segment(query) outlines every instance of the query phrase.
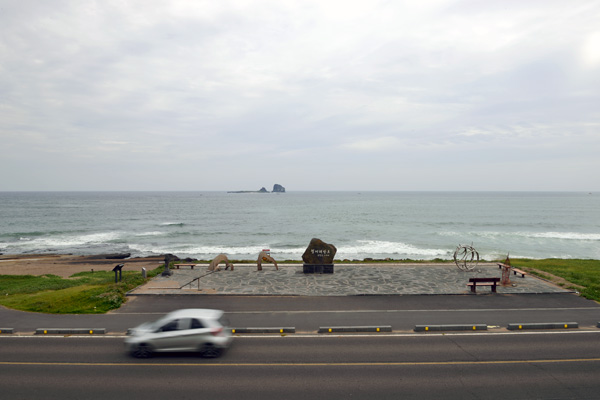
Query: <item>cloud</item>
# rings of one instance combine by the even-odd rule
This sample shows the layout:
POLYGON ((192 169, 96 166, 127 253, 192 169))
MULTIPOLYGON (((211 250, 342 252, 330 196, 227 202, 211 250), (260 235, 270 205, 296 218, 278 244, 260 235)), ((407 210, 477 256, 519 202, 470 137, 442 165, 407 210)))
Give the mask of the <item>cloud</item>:
POLYGON ((360 140, 344 144, 342 147, 354 150, 371 152, 376 151, 392 151, 396 148, 402 144, 397 138, 393 137, 380 137, 378 138, 373 138, 364 140, 360 140))
MULTIPOLYGON (((600 8, 596 2, 486 2, 449 0, 429 2, 279 1, 110 1, 83 3, 64 0, 50 3, 3 3, 0 15, 0 137, 9 153, 0 160, 0 169, 44 171, 45 187, 94 188, 87 175, 116 160, 127 159, 149 174, 123 171, 122 175, 143 182, 153 182, 151 175, 188 189, 193 176, 182 163, 166 163, 168 155, 183 160, 205 159, 219 164, 219 174, 204 174, 193 189, 238 188, 247 175, 281 174, 282 169, 265 167, 286 158, 286 173, 295 180, 278 179, 286 187, 311 190, 315 185, 301 174, 312 157, 331 159, 336 182, 324 188, 357 189, 373 184, 372 176, 394 177, 394 155, 402 154, 406 159, 433 160, 435 168, 444 169, 442 157, 465 149, 492 156, 506 152, 509 147, 528 150, 532 159, 551 161, 557 148, 577 166, 583 166, 581 156, 600 144, 597 133, 600 84, 597 22, 600 8), (66 183, 57 157, 94 160, 95 165, 81 164, 66 183), (161 174, 154 169, 159 158, 161 174), (353 170, 348 180, 343 173, 353 170)), ((36 189, 39 180, 31 180, 29 172, 2 175, 0 190, 36 189)), ((425 180, 432 190, 445 184, 432 173, 426 176, 414 171, 414 185, 420 187, 425 180)), ((558 189, 574 187, 573 181, 553 181, 551 170, 535 176, 558 189)), ((599 161, 585 158, 588 171, 600 166, 599 161)), ((485 158, 471 165, 485 172, 485 158)), ((581 177, 577 188, 590 185, 581 177)))

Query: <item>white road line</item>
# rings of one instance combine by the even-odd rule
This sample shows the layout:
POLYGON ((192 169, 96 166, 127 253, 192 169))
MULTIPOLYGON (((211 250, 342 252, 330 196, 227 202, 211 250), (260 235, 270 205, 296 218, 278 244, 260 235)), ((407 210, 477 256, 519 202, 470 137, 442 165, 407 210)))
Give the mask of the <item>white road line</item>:
MULTIPOLYGON (((281 310, 249 311, 226 311, 225 313, 230 315, 233 314, 307 314, 350 313, 405 313, 428 312, 486 312, 525 311, 563 311, 588 310, 598 312, 600 311, 600 306, 596 307, 576 307, 554 308, 529 308, 473 309, 421 309, 399 310, 299 310, 293 311, 281 310)), ((121 312, 114 312, 109 315, 163 315, 167 312, 141 312, 135 313, 121 312)))
MULTIPOLYGON (((560 331, 516 331, 494 332, 485 331, 477 332, 462 332, 416 333, 383 333, 370 334, 366 333, 360 334, 329 334, 299 333, 282 335, 280 334, 259 334, 255 335, 249 334, 239 335, 241 336, 234 335, 234 340, 245 339, 273 339, 280 338, 284 340, 308 338, 357 338, 374 339, 384 337, 412 337, 414 338, 458 336, 486 336, 509 335, 559 335, 582 334, 600 334, 600 330, 562 330, 560 331)), ((12 336, 0 336, 0 340, 5 339, 30 338, 57 339, 68 339, 72 338, 83 339, 123 339, 127 337, 126 335, 99 335, 95 336, 91 335, 80 336, 76 335, 60 336, 18 335, 12 336)))

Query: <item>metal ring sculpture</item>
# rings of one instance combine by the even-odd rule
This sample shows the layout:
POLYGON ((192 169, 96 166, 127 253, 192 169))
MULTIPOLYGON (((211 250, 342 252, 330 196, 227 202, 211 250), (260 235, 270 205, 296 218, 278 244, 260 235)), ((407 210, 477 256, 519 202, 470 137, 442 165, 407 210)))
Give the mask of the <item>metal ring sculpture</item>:
POLYGON ((479 255, 473 246, 465 245, 459 245, 456 249, 453 257, 454 261, 458 268, 464 271, 471 271, 475 269, 479 261, 479 255))

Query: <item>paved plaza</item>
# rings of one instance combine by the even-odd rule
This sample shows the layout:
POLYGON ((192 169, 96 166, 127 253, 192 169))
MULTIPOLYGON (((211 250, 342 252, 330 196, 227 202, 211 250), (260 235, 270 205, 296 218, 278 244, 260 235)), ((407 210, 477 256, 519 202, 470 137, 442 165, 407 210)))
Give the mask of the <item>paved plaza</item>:
MULTIPOLYGON (((501 271, 495 263, 479 264, 474 271, 462 271, 453 264, 336 264, 334 274, 304 274, 301 264, 280 265, 278 270, 271 264, 263 265, 263 271, 257 271, 256 265, 235 265, 235 270, 222 270, 212 273, 207 269, 208 265, 198 265, 192 270, 189 266, 178 269, 172 269, 173 274, 169 277, 157 276, 144 285, 132 291, 129 295, 174 294, 205 295, 274 295, 321 296, 390 295, 402 295, 471 294, 467 285, 469 278, 480 277, 501 277, 501 271)), ((497 287, 497 294, 550 293, 571 292, 546 281, 527 274, 525 279, 511 274, 511 284, 497 287)), ((477 294, 489 294, 491 291, 489 287, 480 287, 477 294)))

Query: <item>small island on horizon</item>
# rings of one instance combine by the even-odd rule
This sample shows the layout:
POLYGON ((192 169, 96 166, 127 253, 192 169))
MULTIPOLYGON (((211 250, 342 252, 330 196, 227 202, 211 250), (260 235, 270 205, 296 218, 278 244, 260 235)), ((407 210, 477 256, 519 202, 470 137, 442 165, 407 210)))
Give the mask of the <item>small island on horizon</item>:
MULTIPOLYGON (((229 191, 226 193, 270 193, 265 187, 263 187, 259 190, 255 191, 229 191)), ((285 193, 285 187, 279 184, 275 184, 271 193, 281 193, 285 193)))

